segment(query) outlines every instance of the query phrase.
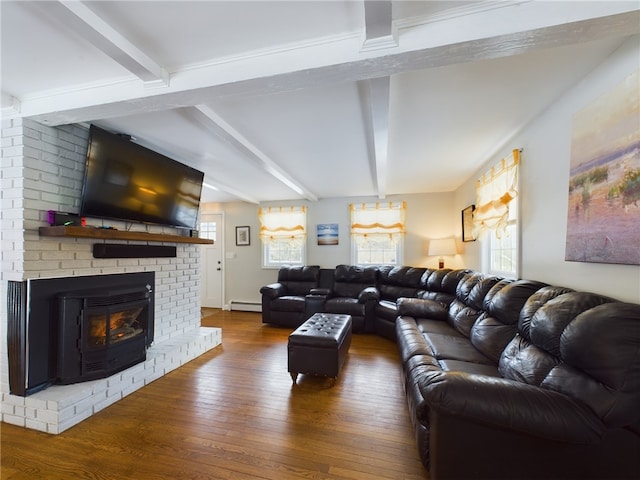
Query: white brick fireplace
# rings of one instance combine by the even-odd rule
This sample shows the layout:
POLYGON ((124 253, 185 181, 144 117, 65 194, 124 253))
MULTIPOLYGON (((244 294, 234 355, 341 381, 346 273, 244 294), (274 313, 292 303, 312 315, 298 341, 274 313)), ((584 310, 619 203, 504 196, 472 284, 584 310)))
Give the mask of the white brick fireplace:
MULTIPOLYGON (((221 329, 200 327, 200 245, 177 244, 177 256, 173 258, 95 259, 92 254, 92 244, 101 240, 39 236, 38 228, 46 225, 47 211, 78 212, 88 137, 88 129, 75 125, 48 127, 29 120, 14 119, 2 121, 2 151, 0 177, 0 245, 1 249, 0 350, 0 375, 1 421, 55 434, 65 430, 221 343, 221 329), (155 271, 155 341, 148 351, 146 361, 108 378, 71 385, 55 385, 26 397, 11 395, 9 390, 7 346, 7 281, 29 279, 137 272, 155 271)), ((179 233, 173 228, 108 222, 112 226, 156 233, 179 233)), ((100 220, 88 219, 88 225, 102 225, 100 220)))

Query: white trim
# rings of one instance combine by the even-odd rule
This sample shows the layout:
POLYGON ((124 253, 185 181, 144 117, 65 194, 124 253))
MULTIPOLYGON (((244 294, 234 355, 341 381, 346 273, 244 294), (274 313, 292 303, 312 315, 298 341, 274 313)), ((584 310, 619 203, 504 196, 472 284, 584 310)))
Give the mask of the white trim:
POLYGON ((399 45, 398 37, 397 28, 393 25, 391 34, 383 37, 378 37, 364 40, 361 48, 361 52, 365 52, 398 47, 399 45))
POLYGON ((258 312, 262 312, 261 303, 262 302, 250 301, 231 300, 229 306, 229 310, 243 311, 258 312))
POLYGON ((423 25, 450 20, 461 17, 473 15, 496 9, 510 7, 531 2, 534 0, 509 1, 499 0, 486 0, 452 8, 448 8, 443 12, 425 15, 421 15, 405 18, 394 22, 397 29, 407 29, 417 27, 423 25))
MULTIPOLYGON (((226 212, 222 211, 212 211, 208 212, 201 212, 200 218, 198 224, 202 223, 203 219, 215 215, 220 215, 221 219, 220 225, 217 225, 216 238, 216 243, 219 244, 221 252, 221 263, 220 268, 222 269, 221 290, 221 302, 223 310, 230 310, 229 305, 225 303, 226 297, 226 258, 227 260, 225 236, 226 228, 225 229, 226 222, 226 212)), ((200 272, 200 282, 202 282, 202 272, 200 272)), ((205 245, 201 246, 205 248, 205 245)))

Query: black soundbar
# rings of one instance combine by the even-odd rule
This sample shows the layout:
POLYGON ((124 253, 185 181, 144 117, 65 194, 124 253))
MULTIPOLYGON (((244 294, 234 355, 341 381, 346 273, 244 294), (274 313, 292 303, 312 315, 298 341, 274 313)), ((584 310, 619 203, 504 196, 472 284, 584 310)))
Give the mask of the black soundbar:
POLYGON ((113 244, 105 243, 93 244, 93 258, 147 258, 170 257, 176 257, 176 246, 145 245, 113 244))

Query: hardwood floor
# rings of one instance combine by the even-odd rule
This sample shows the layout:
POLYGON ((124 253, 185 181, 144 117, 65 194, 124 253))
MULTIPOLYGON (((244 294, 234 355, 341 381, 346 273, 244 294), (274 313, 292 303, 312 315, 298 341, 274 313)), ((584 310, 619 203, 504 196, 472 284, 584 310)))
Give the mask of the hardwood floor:
POLYGON ((394 343, 374 335, 354 334, 347 360, 335 385, 329 379, 301 375, 295 388, 287 371, 286 343, 290 330, 263 325, 259 313, 211 311, 203 320, 203 326, 222 326, 223 339, 222 345, 181 367, 59 435, 51 435, 6 424, 1 425, 1 479, 18 479, 210 479, 424 479, 428 477, 419 460, 402 390, 397 350, 394 343))

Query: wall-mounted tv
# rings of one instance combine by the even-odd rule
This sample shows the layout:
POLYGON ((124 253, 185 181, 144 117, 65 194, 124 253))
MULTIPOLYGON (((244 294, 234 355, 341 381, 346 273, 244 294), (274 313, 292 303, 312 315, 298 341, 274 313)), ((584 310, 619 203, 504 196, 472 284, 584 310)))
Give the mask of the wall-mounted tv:
POLYGON ((126 138, 92 125, 90 132, 80 210, 82 216, 157 224, 193 229, 196 227, 204 173, 137 144, 126 138))

